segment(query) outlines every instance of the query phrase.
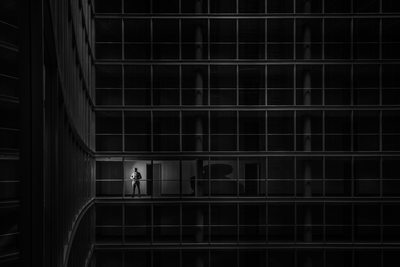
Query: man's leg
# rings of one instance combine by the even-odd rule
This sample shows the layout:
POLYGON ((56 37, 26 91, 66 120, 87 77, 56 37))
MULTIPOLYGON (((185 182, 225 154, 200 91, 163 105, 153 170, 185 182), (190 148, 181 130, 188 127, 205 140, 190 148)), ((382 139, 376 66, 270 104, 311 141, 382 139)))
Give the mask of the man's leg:
POLYGON ((135 193, 135 183, 133 183, 132 188, 132 197, 134 197, 135 193))
POLYGON ((133 194, 135 192, 135 188, 139 189, 138 190, 139 198, 140 196, 140 187, 138 182, 136 182, 134 183, 133 194))

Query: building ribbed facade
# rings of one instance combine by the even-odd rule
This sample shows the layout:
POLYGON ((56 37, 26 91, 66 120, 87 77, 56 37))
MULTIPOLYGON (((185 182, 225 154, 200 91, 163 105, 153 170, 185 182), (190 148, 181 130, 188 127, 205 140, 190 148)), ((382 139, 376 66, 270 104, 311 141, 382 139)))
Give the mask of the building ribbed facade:
POLYGON ((63 1, 31 1, 5 0, 0 2, 0 168, 0 266, 10 267, 31 266, 85 266, 85 261, 89 262, 94 246, 94 203, 95 191, 94 100, 94 3, 85 0, 63 1))

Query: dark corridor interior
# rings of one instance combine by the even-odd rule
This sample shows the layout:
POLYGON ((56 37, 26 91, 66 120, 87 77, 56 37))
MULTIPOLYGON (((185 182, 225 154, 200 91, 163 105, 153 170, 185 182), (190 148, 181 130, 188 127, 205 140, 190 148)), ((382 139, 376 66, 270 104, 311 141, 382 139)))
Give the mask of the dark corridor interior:
POLYGON ((395 0, 59 0, 1 0, 0 5, 0 267, 131 267, 398 267, 400 247, 400 2, 395 0))

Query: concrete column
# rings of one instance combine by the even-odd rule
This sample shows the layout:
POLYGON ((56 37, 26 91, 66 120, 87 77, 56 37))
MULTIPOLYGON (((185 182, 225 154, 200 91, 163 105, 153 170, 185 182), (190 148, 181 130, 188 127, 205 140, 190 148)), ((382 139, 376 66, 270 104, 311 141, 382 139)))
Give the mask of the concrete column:
MULTIPOLYGON (((204 80, 203 73, 197 69, 195 77, 195 102, 197 106, 203 106, 203 94, 204 80)), ((198 208, 196 211, 196 232, 195 241, 199 243, 204 241, 204 225, 205 224, 204 217, 205 217, 202 209, 198 208)), ((201 25, 197 25, 195 35, 195 60, 203 60, 203 30, 201 25)), ((196 122, 195 123, 196 141, 195 148, 197 152, 203 151, 203 142, 204 144, 203 135, 203 120, 201 116, 195 118, 196 122)), ((203 178, 203 161, 199 159, 197 162, 197 173, 196 178, 199 179, 203 178)), ((194 260, 194 267, 203 267, 205 264, 204 259, 198 255, 194 260)), ((197 0, 195 8, 197 15, 202 13, 203 0, 197 0)), ((195 180, 195 189, 197 190, 197 194, 203 194, 203 184, 199 188, 199 183, 195 180)))
MULTIPOLYGON (((310 116, 305 116, 303 123, 303 132, 304 136, 303 145, 303 150, 306 152, 311 151, 312 141, 311 137, 312 131, 312 122, 310 116)), ((306 161, 304 167, 304 197, 312 197, 312 167, 311 162, 306 161)), ((311 87, 312 83, 311 74, 308 70, 304 72, 303 89, 303 105, 311 105, 311 87)), ((303 40, 303 51, 305 60, 311 60, 311 29, 309 24, 304 25, 303 40)), ((312 212, 310 208, 305 208, 304 225, 304 242, 312 242, 312 212)), ((309 0, 304 3, 304 13, 311 13, 311 1, 309 0)), ((312 258, 309 256, 305 258, 304 267, 312 267, 312 258)))

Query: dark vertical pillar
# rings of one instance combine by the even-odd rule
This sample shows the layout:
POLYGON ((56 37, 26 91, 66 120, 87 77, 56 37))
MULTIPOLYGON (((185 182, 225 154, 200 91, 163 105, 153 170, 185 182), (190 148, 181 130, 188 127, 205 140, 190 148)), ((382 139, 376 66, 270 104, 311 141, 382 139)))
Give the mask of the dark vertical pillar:
MULTIPOLYGON (((303 149, 306 153, 312 150, 311 144, 312 145, 311 135, 312 131, 311 124, 311 117, 307 115, 304 119, 303 126, 303 131, 304 137, 303 144, 303 149)), ((312 167, 310 162, 306 160, 304 164, 304 197, 312 197, 312 167)), ((311 60, 311 30, 309 24, 304 24, 303 41, 304 48, 303 46, 304 60, 311 60)), ((304 211, 305 212, 304 221, 304 242, 312 242, 312 214, 310 208, 306 207, 304 211)), ((303 75, 304 75, 303 84, 304 95, 303 100, 303 105, 307 106, 311 105, 311 75, 309 71, 305 71, 303 75)), ((311 13, 311 0, 306 0, 304 6, 304 13, 311 13)), ((304 267, 312 267, 312 260, 310 256, 305 257, 304 267)))
POLYGON ((43 88, 44 84, 43 77, 43 0, 34 0, 32 1, 21 1, 20 9, 22 13, 21 18, 21 81, 20 85, 21 93, 21 161, 23 180, 21 191, 22 195, 21 238, 21 252, 22 266, 44 266, 44 199, 43 166, 43 103, 44 95, 43 88))
MULTIPOLYGON (((197 106, 203 106, 203 95, 204 79, 203 74, 200 69, 196 71, 195 82, 195 87, 196 97, 195 102, 197 106)), ((203 242, 204 236, 204 214, 202 209, 198 208, 196 212, 196 234, 195 238, 196 242, 203 242)), ((203 30, 201 25, 197 25, 195 35, 195 54, 196 60, 201 60, 203 57, 203 30)), ((196 145, 195 147, 197 152, 203 151, 204 140, 203 137, 203 120, 201 116, 196 118, 195 130, 196 132, 196 145)), ((197 162, 197 179, 201 179, 203 175, 203 161, 199 159, 197 162)), ((197 14, 202 14, 203 0, 197 0, 196 3, 195 10, 197 14)), ((199 255, 197 255, 195 261, 195 267, 204 267, 204 259, 199 255)), ((195 187, 198 193, 202 194, 203 189, 201 185, 200 188, 197 188, 198 183, 196 181, 195 187)))

